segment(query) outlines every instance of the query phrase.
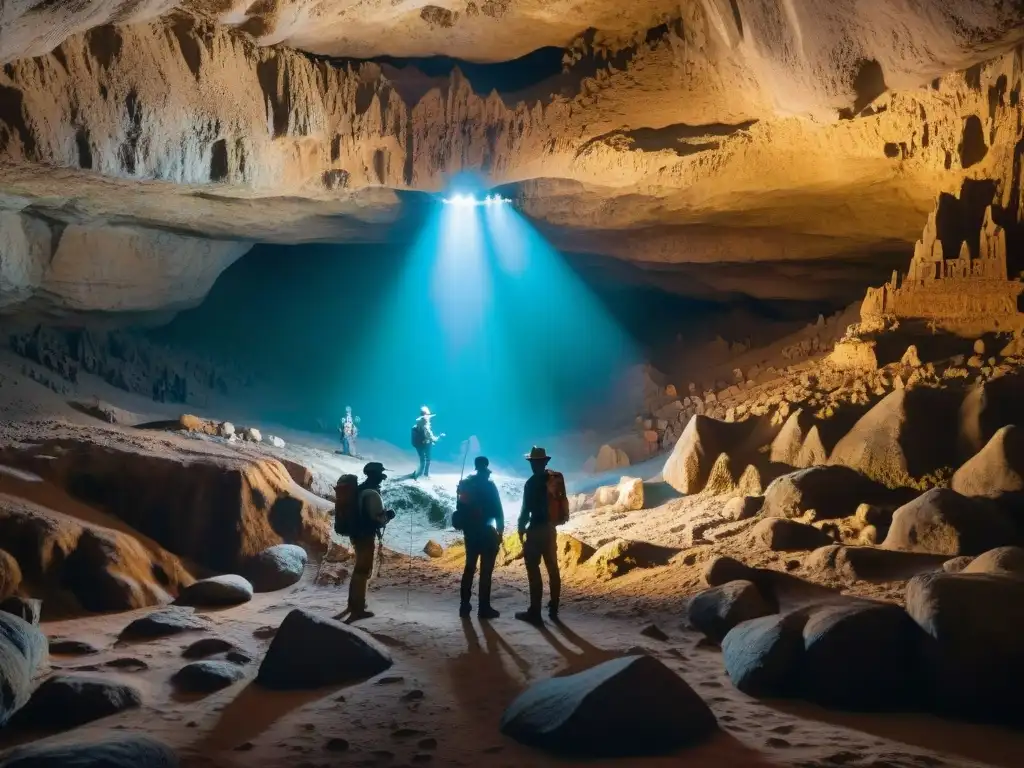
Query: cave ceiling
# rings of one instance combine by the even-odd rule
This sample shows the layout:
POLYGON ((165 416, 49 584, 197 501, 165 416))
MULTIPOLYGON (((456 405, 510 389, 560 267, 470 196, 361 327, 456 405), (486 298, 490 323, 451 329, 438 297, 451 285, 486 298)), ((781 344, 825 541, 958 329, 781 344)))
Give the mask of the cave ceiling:
POLYGON ((409 242, 434 200, 458 174, 469 173, 515 197, 519 208, 558 248, 633 262, 655 283, 692 295, 845 301, 911 251, 938 193, 958 191, 965 179, 991 179, 1004 199, 1020 180, 1023 4, 1001 0, 706 0, 613 2, 333 0, 142 0, 6 0, 0 17, 0 310, 42 296, 67 309, 144 311, 189 305, 252 242, 409 242), (121 294, 115 299, 103 281, 117 272, 121 294))

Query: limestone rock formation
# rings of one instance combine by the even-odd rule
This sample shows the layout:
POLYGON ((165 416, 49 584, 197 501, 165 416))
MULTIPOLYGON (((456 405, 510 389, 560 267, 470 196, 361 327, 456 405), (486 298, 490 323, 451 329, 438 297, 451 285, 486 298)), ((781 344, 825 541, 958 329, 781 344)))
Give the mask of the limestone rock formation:
POLYGON ((134 620, 122 630, 118 638, 123 642, 145 641, 182 633, 202 630, 207 628, 207 624, 196 616, 191 608, 183 608, 177 607, 158 610, 134 620))
POLYGON ((764 494, 763 516, 770 517, 795 518, 814 510, 817 519, 830 519, 847 517, 854 514, 860 503, 890 503, 894 495, 883 487, 854 470, 840 466, 810 467, 809 468, 781 476, 771 482, 764 494))
POLYGON ((0 768, 92 768, 97 765, 106 768, 178 768, 179 762, 177 755, 170 747, 148 736, 128 735, 121 736, 54 744, 49 743, 33 744, 15 749, 0 758, 0 768))
POLYGON ((294 609, 287 616, 279 628, 261 664, 256 682, 271 689, 311 689, 329 685, 349 683, 376 675, 393 666, 391 656, 383 645, 362 631, 333 620, 316 616, 302 609, 294 609))
POLYGON ((730 520, 738 521, 748 519, 756 516, 762 510, 764 503, 764 497, 760 496, 743 496, 730 499, 723 508, 723 517, 730 520))
POLYGON ((221 575, 197 581, 180 592, 175 604, 186 606, 224 606, 241 604, 252 599, 254 590, 253 585, 241 576, 233 575, 221 575))
POLYGON ((300 580, 308 558, 306 552, 298 545, 282 544, 268 548, 245 561, 242 569, 246 579, 250 582, 256 592, 267 592, 283 589, 296 583, 300 580))
POLYGON ((47 729, 69 729, 134 708, 142 705, 142 695, 135 687, 95 676, 81 675, 57 675, 46 680, 34 691, 28 703, 18 714, 19 721, 31 727, 47 729))
POLYGON ((883 544, 885 548, 950 556, 976 555, 996 547, 1015 543, 1019 537, 1017 530, 1005 512, 988 500, 965 497, 952 490, 944 488, 933 488, 895 511, 889 532, 883 544))
POLYGON ((5 693, 0 699, 0 727, 7 723, 13 714, 28 701, 31 691, 32 682, 38 668, 45 661, 47 654, 47 643, 45 635, 37 628, 19 618, 0 611, 0 687, 5 693))
POLYGON ((909 579, 920 573, 932 571, 942 568, 947 560, 945 555, 882 549, 870 546, 853 546, 830 544, 814 551, 805 559, 805 569, 811 573, 825 575, 849 583, 860 581, 893 581, 909 579))
POLYGON ((696 414, 690 420, 665 464, 663 474, 665 481, 680 493, 693 494, 703 491, 721 454, 727 454, 733 467, 745 467, 761 442, 758 433, 763 426, 755 419, 737 423, 729 423, 696 414))
POLYGON ((741 623, 774 613, 778 610, 778 606, 770 599, 765 597, 757 585, 750 581, 736 580, 703 591, 692 597, 687 608, 687 618, 691 626, 700 631, 711 641, 720 643, 728 632, 741 623))
POLYGON ((1024 548, 1013 546, 1006 546, 993 549, 986 552, 975 558, 959 572, 964 573, 985 573, 999 575, 1013 576, 1024 579, 1024 548))
POLYGON ((625 574, 636 568, 649 568, 665 564, 674 552, 665 548, 645 542, 621 539, 617 539, 602 546, 589 558, 588 563, 594 570, 596 577, 602 579, 611 579, 625 574))
POLYGON ((1008 425, 998 430, 985 447, 958 469, 954 474, 950 483, 951 489, 965 496, 997 499, 1005 495, 1024 493, 1024 430, 1014 425, 1008 425))
POLYGON ((613 659, 572 675, 546 679, 535 683, 511 703, 502 716, 501 729, 503 733, 525 744, 567 756, 595 758, 608 757, 632 757, 673 752, 681 747, 691 745, 711 735, 718 728, 715 716, 699 696, 680 676, 652 656, 640 655, 613 659))
POLYGON ((812 550, 832 542, 832 538, 822 531, 810 525, 783 518, 770 517, 762 520, 756 525, 752 533, 754 538, 763 546, 770 550, 777 551, 812 550))

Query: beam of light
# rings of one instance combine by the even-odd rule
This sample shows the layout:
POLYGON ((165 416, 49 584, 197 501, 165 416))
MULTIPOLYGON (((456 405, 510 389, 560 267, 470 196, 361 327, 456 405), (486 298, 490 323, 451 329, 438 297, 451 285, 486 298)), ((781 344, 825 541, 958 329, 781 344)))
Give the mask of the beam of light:
POLYGON ((379 274, 378 278, 391 288, 374 313, 354 319, 361 342, 350 352, 353 387, 338 397, 354 401, 367 430, 408 450, 408 431, 422 403, 438 413, 434 430, 448 432, 449 440, 437 446, 436 458, 461 460, 460 442, 475 434, 485 455, 519 468, 530 446, 581 427, 595 406, 599 411, 615 378, 637 359, 625 333, 567 263, 522 216, 499 195, 478 198, 454 194, 462 202, 437 205, 397 274, 379 274))
POLYGON ((453 206, 461 208, 470 208, 480 206, 490 207, 511 204, 512 200, 497 194, 489 194, 481 200, 473 195, 467 194, 456 194, 449 198, 441 198, 441 202, 445 205, 453 206))

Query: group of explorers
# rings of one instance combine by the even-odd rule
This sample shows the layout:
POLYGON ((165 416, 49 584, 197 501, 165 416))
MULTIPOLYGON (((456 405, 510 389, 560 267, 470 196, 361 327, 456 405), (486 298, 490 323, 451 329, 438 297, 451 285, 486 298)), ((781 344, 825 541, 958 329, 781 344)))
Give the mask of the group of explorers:
MULTIPOLYGON (((569 510, 563 474, 547 469, 550 458, 543 447, 535 447, 525 456, 533 472, 526 482, 517 528, 529 583, 530 603, 528 609, 515 614, 515 619, 542 626, 543 583, 540 568, 542 561, 548 574, 550 598, 547 608, 550 619, 558 620, 561 585, 558 558, 556 526, 568 522, 569 510)), ((484 621, 499 618, 500 614, 491 604, 491 580, 497 557, 503 542, 505 521, 498 489, 492 480, 488 457, 479 456, 474 459, 475 472, 459 482, 452 526, 464 534, 466 560, 461 582, 459 616, 470 617, 473 583, 479 566, 478 617, 484 621)), ((380 491, 382 483, 387 478, 385 466, 372 460, 363 469, 365 480, 360 483, 355 475, 342 475, 336 487, 335 530, 351 540, 355 560, 349 587, 347 621, 352 622, 374 616, 366 605, 366 592, 384 527, 395 517, 394 511, 385 508, 380 491)), ((424 407, 416 425, 426 425, 426 451, 419 450, 419 467, 413 477, 429 476, 430 448, 440 437, 430 431, 430 411, 424 407)), ((417 426, 413 429, 415 447, 417 426)))
MULTIPOLYGON (((412 429, 412 445, 418 454, 418 468, 412 475, 412 479, 417 480, 422 477, 429 477, 429 472, 431 461, 432 447, 446 434, 434 435, 431 423, 434 415, 427 406, 422 406, 412 429)), ((345 413, 340 422, 338 429, 341 439, 342 447, 341 451, 342 455, 359 458, 356 452, 356 439, 359 433, 360 418, 353 415, 352 406, 346 406, 345 413)))

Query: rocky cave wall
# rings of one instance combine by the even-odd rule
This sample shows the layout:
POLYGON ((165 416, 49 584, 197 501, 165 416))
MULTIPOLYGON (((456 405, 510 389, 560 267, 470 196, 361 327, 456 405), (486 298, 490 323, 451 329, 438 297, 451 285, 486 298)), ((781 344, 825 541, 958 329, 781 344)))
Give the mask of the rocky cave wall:
POLYGON ((416 190, 437 191, 459 170, 478 171, 492 184, 513 184, 523 212, 559 247, 654 264, 687 265, 696 292, 736 291, 766 298, 814 298, 831 279, 822 260, 868 256, 912 245, 937 193, 955 191, 966 177, 996 179, 1003 193, 1019 179, 1015 150, 1021 131, 1021 11, 992 1, 860 4, 851 2, 777 5, 753 0, 708 0, 664 7, 643 3, 609 22, 604 8, 591 9, 596 28, 569 36, 564 31, 573 13, 509 2, 500 16, 453 6, 422 17, 402 8, 383 28, 390 38, 337 33, 340 24, 371 23, 375 14, 343 3, 322 4, 316 22, 302 3, 285 15, 276 4, 190 3, 187 16, 166 3, 16 4, 0 14, 0 198, 5 242, 24 242, 3 255, 5 305, 34 296, 68 309, 123 310, 194 303, 209 288, 208 278, 247 248, 241 242, 379 241, 415 232, 416 190), (565 46, 565 71, 521 93, 477 93, 461 74, 431 79, 384 64, 315 60, 304 52, 362 55, 438 52, 478 59, 524 53, 542 42, 565 46), (114 227, 103 247, 82 241, 87 267, 63 278, 55 254, 83 239, 74 227, 114 227), (476 32, 492 22, 499 42, 485 50, 476 32), (175 252, 174 258, 148 258, 157 251, 175 252), (529 22, 532 35, 514 34, 529 22))

